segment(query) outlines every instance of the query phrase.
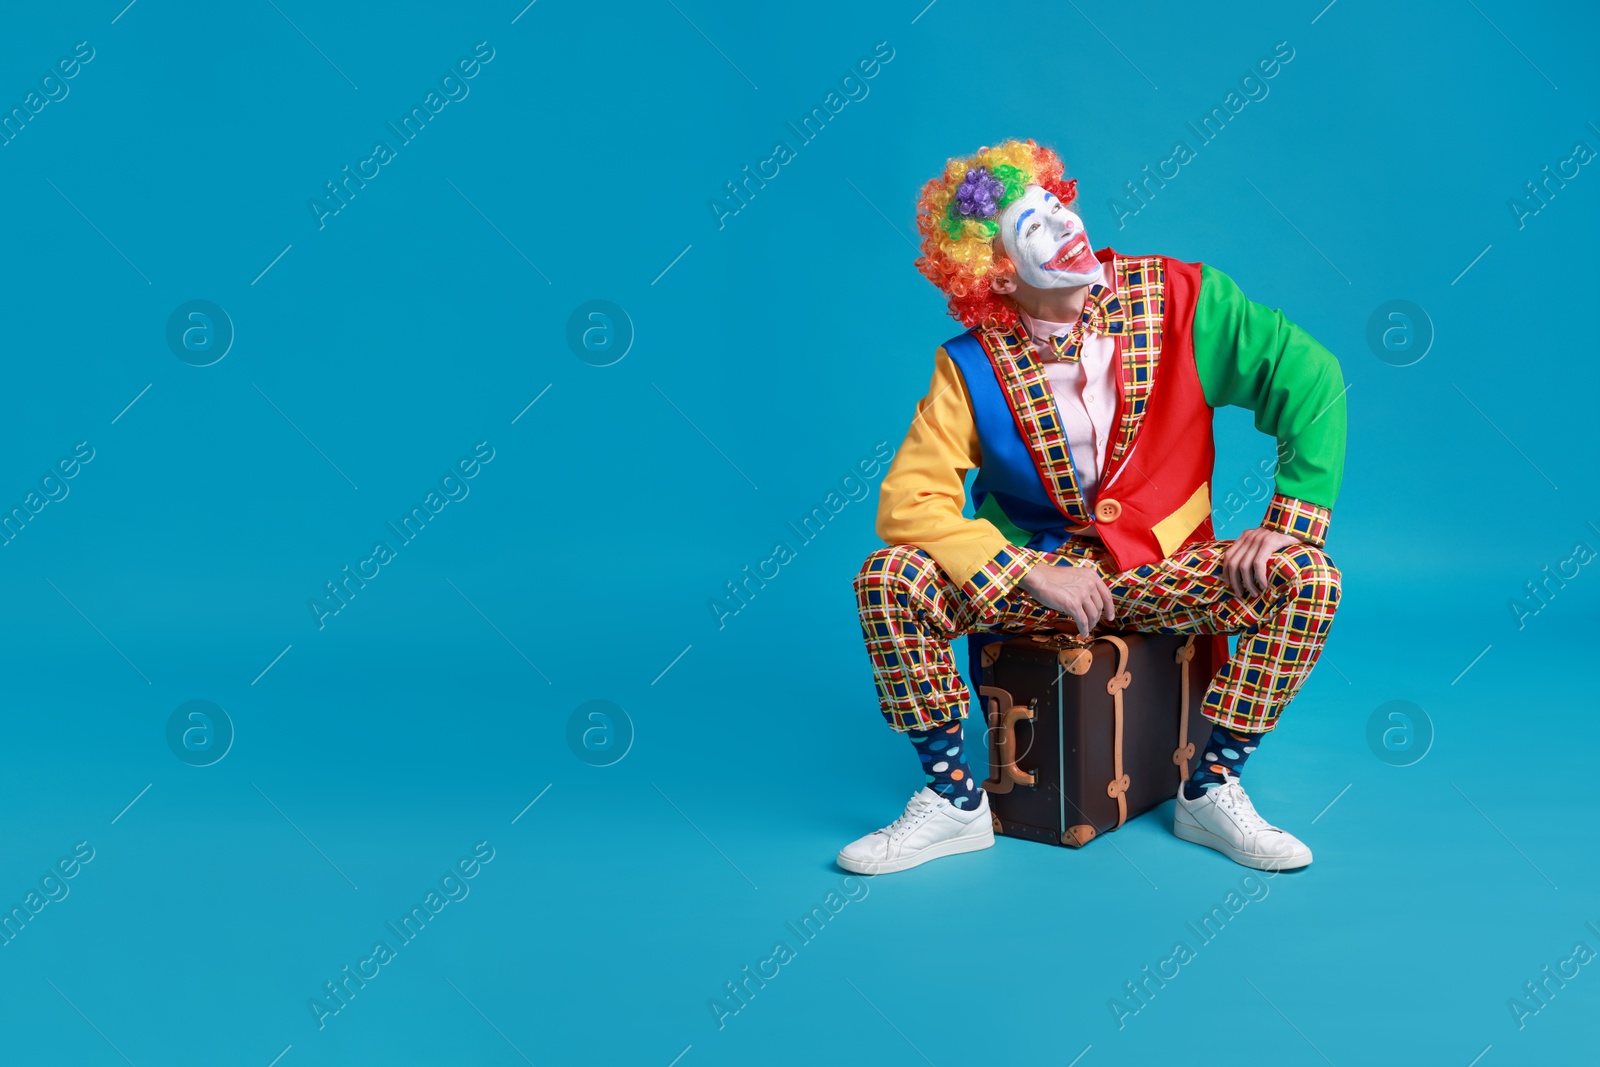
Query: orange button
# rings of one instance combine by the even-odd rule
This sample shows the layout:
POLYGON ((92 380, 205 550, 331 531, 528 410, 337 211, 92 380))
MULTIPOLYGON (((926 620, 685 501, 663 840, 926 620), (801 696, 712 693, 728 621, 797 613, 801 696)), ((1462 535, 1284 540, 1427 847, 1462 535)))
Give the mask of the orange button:
POLYGON ((1102 499, 1096 506, 1095 513, 1098 520, 1107 523, 1115 521, 1120 515, 1123 508, 1118 501, 1111 499, 1102 499))

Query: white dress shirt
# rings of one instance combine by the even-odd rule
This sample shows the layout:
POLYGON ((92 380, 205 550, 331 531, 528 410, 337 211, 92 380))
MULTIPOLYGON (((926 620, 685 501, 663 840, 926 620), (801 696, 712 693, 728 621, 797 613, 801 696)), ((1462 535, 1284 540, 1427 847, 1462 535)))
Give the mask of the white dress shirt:
MULTIPOLYGON (((1115 343, 1112 335, 1092 334, 1084 338, 1078 363, 1056 360, 1043 363, 1069 446, 1080 490, 1086 502, 1092 507, 1107 452, 1117 401, 1116 390, 1115 343)), ((1020 318, 1041 352, 1050 353, 1048 338, 1067 332, 1075 323, 1058 323, 1035 319, 1021 311, 1020 318)), ((1115 257, 1103 263, 1100 284, 1115 290, 1115 257)))

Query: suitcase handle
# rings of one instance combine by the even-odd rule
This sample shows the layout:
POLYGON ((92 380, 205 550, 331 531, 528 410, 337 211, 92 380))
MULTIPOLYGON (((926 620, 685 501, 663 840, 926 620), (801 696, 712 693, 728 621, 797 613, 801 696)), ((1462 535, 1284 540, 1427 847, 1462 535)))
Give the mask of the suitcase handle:
POLYGON ((981 784, 986 791, 999 794, 1008 793, 1017 785, 1031 787, 1036 784, 1036 776, 1020 770, 1016 765, 1016 749, 1015 726, 1019 720, 1031 721, 1036 717, 1032 706, 1015 704, 1008 691, 998 687, 980 686, 979 694, 989 709, 986 716, 990 733, 990 751, 991 777, 981 784))

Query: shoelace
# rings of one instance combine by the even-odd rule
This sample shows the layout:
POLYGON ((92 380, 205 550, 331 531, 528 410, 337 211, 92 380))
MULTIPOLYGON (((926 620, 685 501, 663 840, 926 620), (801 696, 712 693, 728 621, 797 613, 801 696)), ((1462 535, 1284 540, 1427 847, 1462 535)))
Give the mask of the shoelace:
POLYGON ((1241 829, 1248 832, 1276 829, 1256 812, 1253 805, 1237 780, 1231 780, 1216 789, 1216 802, 1226 812, 1233 817, 1241 829))
POLYGON ((892 840, 908 834, 923 822, 934 810, 934 804, 919 793, 914 795, 905 812, 881 832, 887 834, 892 840))

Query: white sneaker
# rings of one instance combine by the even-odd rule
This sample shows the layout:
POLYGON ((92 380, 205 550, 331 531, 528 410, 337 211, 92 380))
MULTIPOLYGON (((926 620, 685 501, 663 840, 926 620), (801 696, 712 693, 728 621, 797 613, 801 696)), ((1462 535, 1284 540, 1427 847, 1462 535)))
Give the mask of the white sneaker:
POLYGON ((971 811, 960 810, 928 787, 911 797, 903 814, 891 824, 845 846, 837 856, 838 867, 857 874, 872 875, 902 871, 940 857, 989 848, 995 843, 987 794, 980 790, 980 804, 971 811))
POLYGON ((1312 862, 1312 850, 1291 834, 1270 824, 1257 813, 1236 777, 1229 776, 1223 785, 1207 788, 1199 800, 1186 800, 1181 785, 1176 802, 1174 832, 1179 838, 1214 849, 1238 863, 1254 869, 1276 871, 1304 867, 1312 862))

